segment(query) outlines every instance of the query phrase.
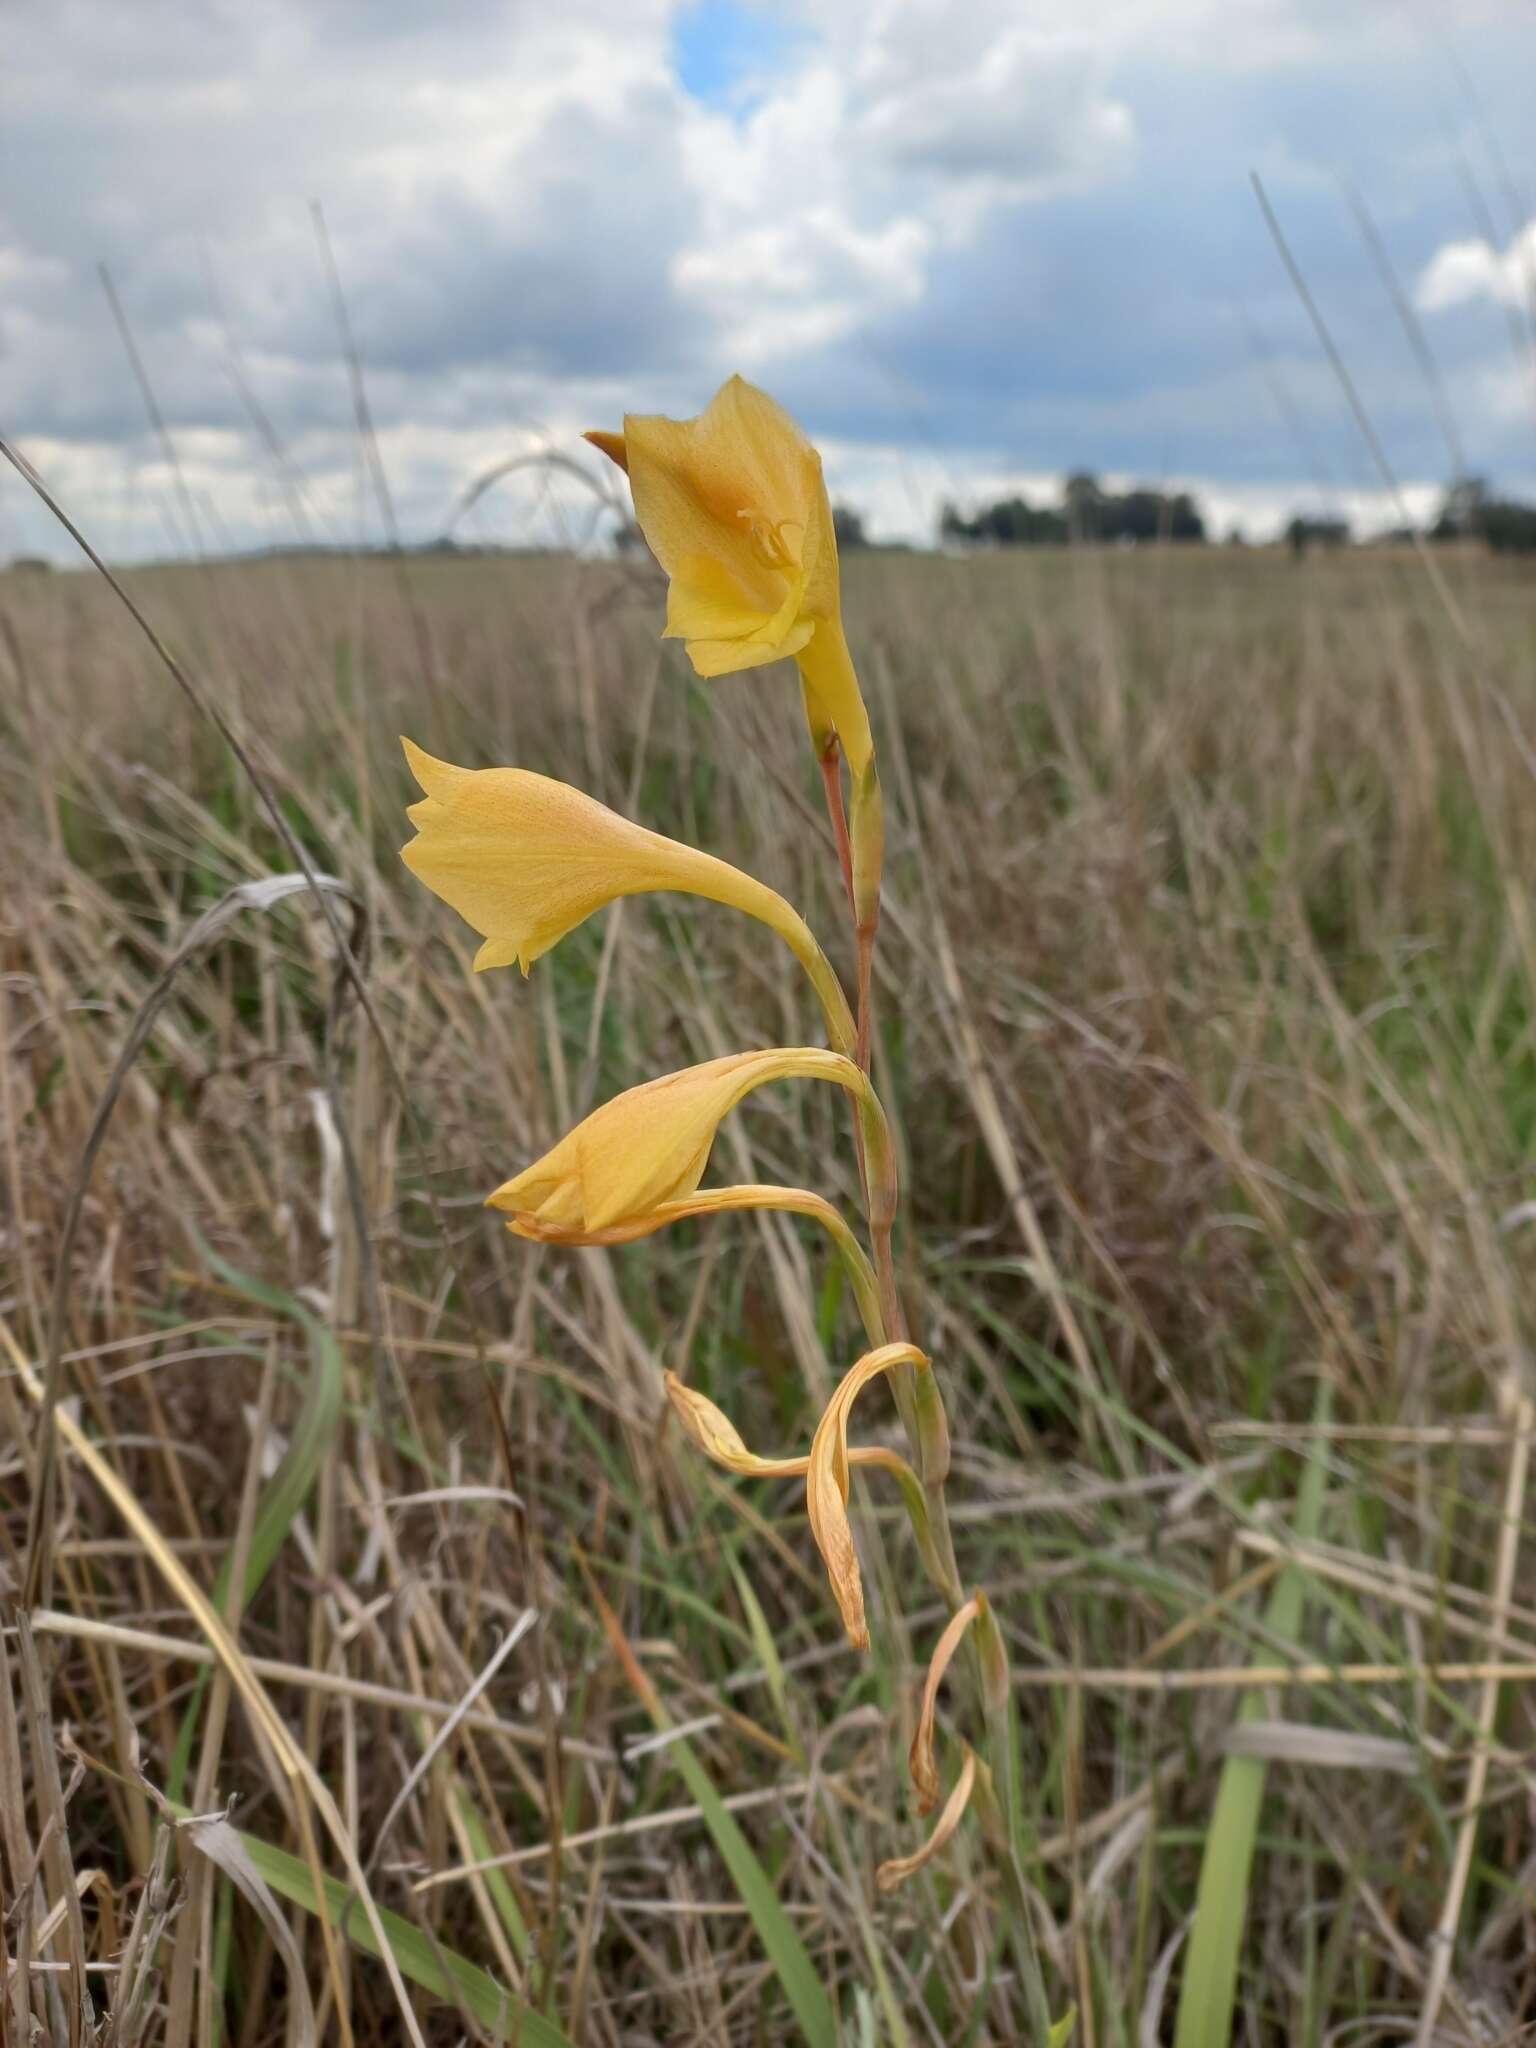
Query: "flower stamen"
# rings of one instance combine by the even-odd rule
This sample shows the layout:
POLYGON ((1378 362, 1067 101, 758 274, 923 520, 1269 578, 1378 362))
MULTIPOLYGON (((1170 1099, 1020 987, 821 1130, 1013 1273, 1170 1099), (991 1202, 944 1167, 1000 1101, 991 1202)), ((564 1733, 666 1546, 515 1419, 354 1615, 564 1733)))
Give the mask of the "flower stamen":
POLYGON ((750 539, 755 553, 763 566, 783 574, 792 575, 800 569, 803 549, 804 522, 789 518, 774 522, 752 507, 738 510, 737 517, 747 523, 750 539), (785 528, 794 528, 800 532, 802 539, 800 546, 792 545, 785 537, 785 528))

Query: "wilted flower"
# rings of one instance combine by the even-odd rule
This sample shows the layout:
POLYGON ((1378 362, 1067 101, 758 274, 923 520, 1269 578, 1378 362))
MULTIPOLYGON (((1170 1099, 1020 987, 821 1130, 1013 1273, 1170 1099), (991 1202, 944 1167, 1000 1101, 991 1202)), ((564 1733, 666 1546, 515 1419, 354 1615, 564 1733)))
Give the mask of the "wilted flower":
POLYGON ((842 988, 805 921, 776 892, 721 860, 630 822, 569 784, 525 770, 508 767, 472 770, 442 762, 404 738, 407 762, 426 795, 407 810, 418 834, 401 852, 407 866, 485 938, 474 963, 477 970, 518 963, 524 970, 591 914, 620 897, 651 891, 689 892, 743 911, 779 933, 805 968, 822 1001, 833 1043, 851 1049, 853 1030, 842 988))
POLYGON ((720 1122, 753 1088, 790 1076, 828 1080, 846 1089, 867 1107, 874 1099, 867 1079, 849 1058, 818 1048, 776 1049, 730 1055, 635 1086, 598 1108, 547 1153, 488 1197, 488 1205, 509 1213, 514 1233, 539 1240, 579 1244, 600 1241, 593 1233, 618 1233, 607 1242, 636 1236, 711 1204, 694 1198, 720 1122))
POLYGON ((910 1343, 889 1343, 863 1355, 847 1373, 827 1405, 814 1434, 807 1473, 807 1513, 850 1640, 856 1648, 867 1648, 869 1643, 859 1566, 847 1512, 849 1459, 847 1437, 850 1409, 862 1387, 875 1377, 906 1364, 924 1371, 932 1370, 927 1356, 910 1343))
POLYGON ((812 731, 823 748, 835 732, 856 775, 866 767, 873 753, 869 722, 842 630, 836 540, 820 457, 790 416, 774 400, 738 376, 727 380, 701 415, 687 421, 626 414, 622 433, 592 432, 586 437, 629 474, 638 523, 669 581, 666 635, 683 639, 697 673, 714 678, 792 656, 800 667, 812 731))
POLYGON ((909 1762, 919 1813, 928 1813, 938 1801, 939 1781, 934 1748, 934 1727, 939 1686, 967 1629, 983 1612, 984 1596, 977 1594, 957 1609, 944 1629, 932 1653, 921 1696, 918 1720, 909 1752, 909 1762))
MULTIPOLYGON (((695 1445, 717 1463, 740 1476, 789 1478, 803 1476, 811 1462, 808 1455, 777 1459, 763 1458, 751 1452, 730 1419, 707 1397, 668 1372, 664 1376, 665 1389, 678 1420, 695 1445)), ((849 1465, 884 1468, 900 1477, 915 1478, 899 1454, 882 1446, 858 1446, 848 1449, 849 1465)))
POLYGON ((951 1838, 964 1814, 973 1792, 978 1766, 974 1751, 967 1745, 960 1773, 940 1816, 924 1845, 912 1855, 887 1861, 876 1869, 876 1884, 882 1892, 893 1890, 926 1865, 951 1838))

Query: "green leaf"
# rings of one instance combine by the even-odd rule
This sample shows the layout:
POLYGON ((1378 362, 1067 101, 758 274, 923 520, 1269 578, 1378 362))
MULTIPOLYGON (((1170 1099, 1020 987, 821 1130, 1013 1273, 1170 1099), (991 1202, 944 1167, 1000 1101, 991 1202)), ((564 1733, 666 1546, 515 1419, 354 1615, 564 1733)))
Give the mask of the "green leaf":
MULTIPOLYGON (((517 2042, 520 2048, 574 2048, 568 2036, 553 2022, 533 2010, 483 1970, 397 1914, 381 1907, 379 1913, 390 1950, 402 1976, 441 2000, 463 2008, 498 2038, 517 2042)), ((309 1867, 298 1858, 242 1832, 239 1839, 270 1890, 318 1916, 319 1908, 309 1867)), ((326 1911, 332 1923, 361 1952, 378 1957, 380 1948, 350 1886, 328 1875, 324 1879, 326 1911)))
POLYGON ((801 1756, 801 1748, 789 1709, 787 1681, 775 1636, 750 1581, 737 1562, 732 1558, 730 1568, 739 1598, 746 1614, 756 1654, 761 1664, 784 1737, 797 1756, 801 1756))
MULTIPOLYGON (((1177 2018, 1175 2048, 1229 2048, 1233 2012, 1251 1874, 1267 1773, 1265 1760, 1233 1755, 1224 1762, 1208 1829, 1177 2018)), ((1293 1564, 1281 1572, 1265 1611, 1267 1633, 1290 1643, 1297 1637, 1303 1613, 1305 1573, 1293 1564)), ((1328 1446, 1326 1436, 1319 1431, 1300 1488, 1295 1532, 1303 1542, 1316 1537, 1323 1503, 1328 1446)), ((1266 1708, 1257 1691, 1248 1694, 1237 1714, 1240 1721, 1261 1718, 1266 1708)), ((1320 1391, 1315 1420, 1325 1423, 1331 1406, 1326 1382, 1320 1391)), ((1273 1662, 1273 1652, 1264 1650, 1257 1661, 1273 1662)))
POLYGON ((682 1739, 669 1746, 669 1755, 701 1811, 742 1903, 745 1905, 810 2048, 837 2048, 837 2021, 829 1998, 807 1950, 777 1897, 777 1891, 694 1750, 682 1739))
MULTIPOLYGON (((781 1985, 809 2048, 837 2048, 838 2027, 834 2008, 807 1951, 753 1849, 717 1791, 705 1767, 687 1741, 678 1737, 667 1746, 667 1754, 694 1798, 781 1985)), ((624 1634, 623 1628, 583 1557, 579 1559, 606 1632, 628 1680, 659 1732, 671 1729, 671 1719, 624 1634)))
MULTIPOLYGON (((241 1605, 249 1604, 276 1559, 334 1441, 342 1410, 344 1378, 343 1357, 332 1333, 297 1300, 279 1288, 237 1271, 208 1247, 200 1244, 203 1259, 226 1284, 258 1305, 271 1308, 297 1322, 308 1336, 310 1370, 303 1401, 285 1454, 261 1494, 253 1521, 241 1605)), ((175 1802, 185 1791, 204 1696, 212 1673, 206 1669, 198 1675, 185 1712, 167 1776, 167 1794, 175 1802)), ((212 1596, 216 1609, 225 1612, 233 1561, 227 1556, 217 1576, 212 1596)))

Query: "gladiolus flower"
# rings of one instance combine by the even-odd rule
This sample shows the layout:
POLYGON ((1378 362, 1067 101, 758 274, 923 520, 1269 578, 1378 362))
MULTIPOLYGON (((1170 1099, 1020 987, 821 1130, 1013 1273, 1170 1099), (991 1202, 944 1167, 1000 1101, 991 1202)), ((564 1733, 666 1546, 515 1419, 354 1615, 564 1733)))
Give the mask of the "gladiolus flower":
POLYGON ((813 734, 824 751, 834 732, 857 775, 869 764, 873 750, 868 718, 843 635, 835 532, 819 456, 792 418, 766 394, 738 376, 727 380, 702 414, 688 421, 626 414, 622 434, 592 432, 586 438, 629 473, 638 524, 669 580, 665 637, 682 638, 698 674, 715 678, 792 656, 799 664, 813 734))
POLYGON ((607 1242, 640 1235, 677 1217, 712 1205, 696 1195, 720 1121, 752 1090, 771 1081, 793 1076, 833 1081, 856 1098, 866 1113, 880 1113, 866 1076, 846 1057, 816 1047, 737 1053, 635 1086, 598 1108, 545 1155, 490 1195, 487 1204, 510 1214, 513 1233, 549 1242, 593 1243, 595 1233, 618 1233, 607 1242))
POLYGON ((977 1773, 977 1760, 973 1751, 967 1746, 959 1776, 939 1818, 925 1844, 912 1855, 883 1863, 876 1870, 876 1885, 883 1893, 895 1889, 922 1868, 940 1851, 955 1832, 971 1798, 977 1773))
POLYGON ((927 1356, 910 1343, 889 1343, 866 1354, 848 1371, 821 1416, 813 1439, 807 1474, 807 1512, 851 1643, 862 1650, 869 1645, 860 1571, 847 1512, 849 1487, 848 1420, 854 1399, 869 1380, 907 1363, 923 1371, 932 1370, 927 1356))
POLYGON ((811 1191, 769 1184, 750 1183, 705 1190, 662 1203, 624 1223, 574 1232, 568 1224, 548 1223, 528 1212, 518 1214, 508 1228, 528 1240, 587 1246, 612 1246, 634 1242, 679 1221, 729 1212, 776 1210, 805 1216, 821 1224, 831 1236, 842 1259, 861 1317, 872 1342, 884 1341, 877 1280, 867 1256, 845 1219, 827 1200, 811 1191))
MULTIPOLYGON (((707 1397, 668 1372, 664 1376, 665 1389, 680 1424, 697 1447, 718 1464, 738 1475, 752 1477, 794 1478, 806 1474, 810 1456, 771 1459, 752 1454, 729 1418, 707 1397)), ((882 1446, 855 1446, 847 1452, 851 1466, 879 1467, 914 1480, 909 1467, 899 1454, 882 1446)))
POLYGON ((805 969, 822 1002, 833 1043, 851 1049, 853 1031, 841 985, 804 920, 778 893, 719 859, 636 825, 564 782, 516 768, 469 770, 435 759, 405 738, 406 761, 426 795, 407 811, 418 834, 401 852, 410 869, 485 938, 474 962, 477 971, 518 962, 526 975, 530 965, 594 912, 622 896, 661 890, 698 895, 743 911, 778 932, 805 969))
POLYGON ((929 1813, 938 1800, 939 1780, 934 1748, 934 1732, 937 1698, 940 1684, 967 1629, 982 1614, 982 1595, 975 1595, 956 1611, 940 1636, 932 1655, 922 1691, 918 1720, 909 1753, 909 1763, 916 1793, 918 1813, 929 1813))

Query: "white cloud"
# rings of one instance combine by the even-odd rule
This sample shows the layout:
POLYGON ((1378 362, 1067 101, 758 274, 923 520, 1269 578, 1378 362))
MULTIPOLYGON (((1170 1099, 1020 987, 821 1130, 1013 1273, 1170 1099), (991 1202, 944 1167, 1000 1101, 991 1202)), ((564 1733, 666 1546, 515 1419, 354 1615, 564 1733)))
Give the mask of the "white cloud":
POLYGON ((1483 298, 1507 305, 1536 304, 1536 219, 1531 220, 1501 252, 1481 238, 1449 243, 1438 249, 1418 281, 1415 296, 1421 311, 1436 312, 1483 298))
MULTIPOLYGON (((407 533, 432 533, 461 485, 488 463, 630 409, 692 412, 732 367, 758 375, 794 404, 838 453, 833 478, 888 531, 926 532, 940 497, 968 495, 1003 464, 1084 460, 1276 475, 1300 464, 1272 422, 1231 309, 1247 302, 1284 332, 1283 283, 1229 201, 1252 161, 1274 165, 1278 200, 1311 180, 1297 234, 1313 257, 1337 150, 1355 149, 1409 275, 1426 251, 1414 215, 1441 170, 1403 110, 1434 57, 1396 0, 876 0, 798 0, 801 25, 740 91, 700 102, 673 73, 677 0, 462 0, 435 10, 404 0, 267 0, 253 9, 173 0, 59 0, 13 13, 0 92, 6 176, 0 195, 0 363, 8 424, 123 553, 164 552, 176 505, 94 271, 107 258, 199 501, 237 543, 285 538, 286 498, 231 375, 230 344, 307 485, 312 519, 338 537, 358 531, 360 495, 350 401, 307 202, 323 201, 407 533), (1361 58, 1378 62, 1359 126, 1338 137, 1341 80, 1357 93, 1361 58)), ((1426 475, 1417 386, 1403 394, 1367 267, 1323 243, 1324 277, 1360 277, 1356 301, 1329 299, 1407 475, 1426 475)), ((1448 244, 1420 278, 1425 307, 1517 298, 1536 253, 1536 225, 1510 250, 1448 244)), ((1453 364, 1472 459, 1493 470, 1524 387, 1465 356, 1453 364)), ((1465 21, 1515 24, 1480 72, 1496 99, 1528 48, 1529 0, 1463 0, 1465 21)), ((505 539, 548 530, 544 487, 515 481, 487 499, 481 530, 505 539)), ((1340 446, 1336 393, 1287 375, 1318 441, 1340 446)), ((1523 134, 1498 116, 1522 177, 1523 134)))
POLYGON ((888 0, 871 8, 851 4, 818 20, 827 36, 740 119, 702 108, 689 111, 682 132, 682 155, 700 207, 700 233, 674 257, 672 277, 697 305, 720 319, 726 351, 751 368, 847 337, 869 318, 922 299, 932 258, 943 245, 966 239, 986 212, 1117 175, 1127 164, 1135 130, 1129 109, 1104 93, 1100 65, 1083 43, 997 25, 995 10, 946 14, 942 25, 927 0, 888 0))
POLYGON ((962 55, 951 40, 948 64, 916 69, 905 63, 883 91, 872 96, 858 123, 860 140, 889 167, 980 191, 997 202, 1042 195, 1078 180, 1098 180, 1123 167, 1135 134, 1130 108, 1103 93, 1100 60, 1086 47, 1014 27, 962 55))

